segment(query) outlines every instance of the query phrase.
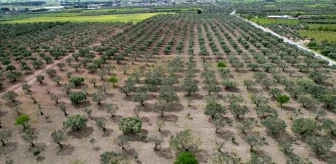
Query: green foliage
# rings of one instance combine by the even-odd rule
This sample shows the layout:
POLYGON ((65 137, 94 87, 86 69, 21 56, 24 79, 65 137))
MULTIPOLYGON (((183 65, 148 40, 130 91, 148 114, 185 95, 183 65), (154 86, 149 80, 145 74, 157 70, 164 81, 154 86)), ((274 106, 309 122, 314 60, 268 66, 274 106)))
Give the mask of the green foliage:
POLYGON ((307 143, 317 155, 323 155, 330 151, 331 147, 332 149, 333 144, 334 143, 327 138, 323 137, 318 137, 312 136, 308 138, 307 139, 307 143))
POLYGON ((187 92, 187 95, 190 96, 191 96, 191 93, 194 93, 198 91, 199 89, 198 90, 198 85, 196 83, 192 78, 188 77, 186 78, 185 78, 182 85, 181 84, 181 89, 185 92, 187 92))
POLYGON ((270 134, 271 133, 273 135, 278 135, 284 132, 285 132, 286 127, 287 127, 285 122, 279 118, 267 117, 268 118, 264 119, 261 121, 262 125, 266 127, 270 134))
POLYGON ((25 114, 20 114, 22 115, 19 115, 16 117, 14 125, 22 125, 24 128, 25 130, 27 127, 27 125, 29 121, 30 120, 29 115, 25 114))
POLYGON ((19 95, 13 91, 10 91, 6 92, 6 93, 2 95, 2 99, 5 100, 6 100, 10 101, 15 102, 16 99, 19 95))
POLYGON ((289 102, 290 98, 286 95, 278 95, 276 99, 277 101, 280 105, 281 107, 282 105, 283 104, 289 102))
POLYGON ((74 92, 70 93, 68 97, 70 101, 76 104, 79 104, 81 101, 86 100, 86 94, 83 92, 74 92))
POLYGON ((44 80, 44 76, 43 75, 40 75, 36 76, 36 81, 40 83, 41 85, 44 80))
POLYGON ((252 152, 256 150, 256 148, 262 147, 265 144, 262 137, 253 135, 249 135, 245 137, 245 141, 250 145, 250 152, 252 152))
POLYGON ((119 125, 119 129, 125 134, 136 133, 140 131, 142 126, 142 122, 140 118, 136 117, 125 117, 121 118, 118 124, 119 125))
POLYGON ((191 151, 192 152, 197 150, 198 148, 202 143, 200 139, 193 136, 191 131, 192 130, 189 129, 179 132, 174 136, 174 135, 170 137, 169 143, 170 147, 174 150, 178 152, 183 152, 183 151, 187 152, 191 151))
POLYGON ((178 101, 179 99, 175 91, 173 90, 175 89, 170 86, 162 86, 160 89, 158 98, 159 100, 163 100, 167 102, 171 102, 178 101))
POLYGON ((37 140, 37 134, 39 134, 35 131, 31 129, 27 129, 22 135, 22 139, 27 142, 31 143, 31 146, 34 147, 35 147, 34 141, 37 140))
POLYGON ((74 131, 80 130, 85 127, 88 120, 85 116, 81 115, 73 115, 75 116, 70 116, 64 121, 63 122, 63 127, 66 129, 70 128, 73 132, 74 131))
POLYGON ((119 164, 126 160, 127 158, 127 156, 126 155, 122 153, 115 152, 111 151, 113 152, 104 152, 104 153, 100 155, 100 164, 119 164))
POLYGON ((70 83, 74 84, 76 86, 80 85, 83 81, 84 82, 85 79, 83 77, 73 76, 75 77, 71 77, 68 81, 70 83))
POLYGON ((226 67, 226 63, 223 61, 221 61, 217 63, 217 67, 219 68, 223 68, 226 67))
POLYGON ((262 154, 258 154, 254 152, 252 152, 251 155, 251 160, 247 163, 250 164, 272 164, 273 162, 272 163, 272 158, 268 156, 262 154))
POLYGON ((198 162, 195 158, 193 153, 191 152, 182 152, 180 153, 179 153, 174 163, 175 164, 198 164, 198 162))
POLYGON ((318 127, 317 123, 314 120, 305 118, 301 118, 294 120, 293 124, 291 128, 294 133, 297 133, 304 137, 311 135, 318 127))
POLYGON ((6 146, 5 142, 4 141, 9 139, 12 135, 12 132, 9 130, 4 129, 0 129, 0 141, 2 144, 2 146, 6 146))
POLYGON ((61 147, 62 147, 64 146, 60 143, 65 140, 65 133, 61 130, 54 130, 51 134, 51 136, 54 142, 60 146, 61 147))
POLYGON ((240 119, 242 117, 248 112, 248 108, 244 105, 244 106, 234 103, 235 104, 231 104, 230 107, 232 113, 236 118, 240 119))
POLYGON ((119 80, 117 77, 113 76, 111 77, 107 80, 113 84, 113 88, 115 85, 119 80))
POLYGON ((217 116, 221 116, 222 114, 226 114, 226 110, 224 106, 216 102, 209 102, 211 103, 207 103, 204 113, 207 115, 208 115, 213 119, 217 116))

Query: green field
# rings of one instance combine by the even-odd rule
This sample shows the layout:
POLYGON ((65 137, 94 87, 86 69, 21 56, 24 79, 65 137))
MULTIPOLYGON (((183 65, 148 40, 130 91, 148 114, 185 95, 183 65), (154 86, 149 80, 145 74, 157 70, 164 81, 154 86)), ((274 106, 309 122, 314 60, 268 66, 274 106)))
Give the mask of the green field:
MULTIPOLYGON (((57 16, 53 15, 47 16, 40 16, 32 17, 10 21, 6 21, 2 23, 19 23, 40 22, 47 22, 60 21, 81 22, 116 22, 118 21, 123 22, 127 22, 132 21, 130 22, 136 23, 141 21, 147 18, 160 14, 167 14, 165 13, 141 13, 139 14, 121 14, 109 15, 89 16, 82 16, 74 15, 68 16, 70 15, 62 16, 57 16)), ((68 14, 70 13, 65 13, 68 14)))
POLYGON ((292 24, 292 25, 300 23, 299 22, 299 20, 295 19, 276 19, 260 18, 252 18, 251 20, 254 22, 261 24, 274 24, 272 23, 281 24, 292 24))
POLYGON ((311 31, 312 30, 320 30, 327 31, 331 30, 336 31, 336 24, 308 24, 308 25, 311 31))
POLYGON ((307 7, 327 7, 331 5, 329 4, 315 3, 317 4, 312 4, 304 5, 307 7))
POLYGON ((326 40, 330 42, 336 42, 336 32, 326 31, 315 31, 299 30, 301 31, 297 31, 299 32, 301 36, 307 36, 309 38, 313 38, 316 40, 314 41, 320 42, 324 40, 326 40))

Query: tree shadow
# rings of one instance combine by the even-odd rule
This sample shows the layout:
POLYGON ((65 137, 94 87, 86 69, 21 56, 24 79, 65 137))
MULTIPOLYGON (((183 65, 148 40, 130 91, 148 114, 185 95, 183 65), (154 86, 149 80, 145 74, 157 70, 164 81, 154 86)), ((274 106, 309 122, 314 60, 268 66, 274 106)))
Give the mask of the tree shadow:
POLYGON ((234 137, 234 133, 228 130, 222 130, 217 133, 215 134, 220 138, 222 138, 226 140, 230 140, 233 135, 234 137))
POLYGON ((129 94, 128 96, 124 95, 122 96, 124 96, 123 99, 123 100, 128 101, 133 101, 133 96, 129 94))
POLYGON ((36 162, 41 162, 45 160, 45 157, 41 156, 39 156, 36 158, 36 162))
POLYGON ((188 96, 187 94, 184 96, 193 100, 202 100, 204 96, 200 94, 196 93, 195 94, 191 94, 191 96, 188 96))
POLYGON ((113 118, 111 115, 110 119, 115 123, 118 123, 119 121, 122 117, 123 116, 115 115, 113 118))
POLYGON ((72 103, 73 107, 77 109, 86 108, 90 107, 92 105, 90 101, 89 100, 85 100, 87 101, 84 101, 78 104, 72 103))
POLYGON ((283 107, 278 107, 280 108, 287 111, 295 111, 296 109, 292 107, 286 106, 281 106, 283 107))
POLYGON ((165 129, 161 129, 161 130, 160 134, 164 137, 167 137, 171 135, 171 132, 169 130, 165 129))
POLYGON ((87 126, 82 129, 77 131, 72 131, 68 132, 68 135, 73 137, 77 139, 81 139, 89 137, 93 132, 95 130, 91 127, 87 127, 87 126))
POLYGON ((174 157, 171 149, 167 148, 161 148, 161 149, 157 151, 153 151, 159 156, 167 159, 173 159, 174 157))
POLYGON ((69 144, 65 145, 64 144, 63 148, 61 148, 55 153, 58 155, 67 156, 72 154, 75 148, 75 147, 69 144))
POLYGON ((30 146, 28 150, 32 152, 35 150, 33 149, 37 149, 41 150, 41 152, 46 150, 47 146, 46 144, 42 143, 35 143, 35 147, 30 146))
POLYGON ((224 90, 228 92, 235 93, 240 93, 240 89, 236 87, 232 88, 225 88, 224 90))
POLYGON ((147 130, 143 129, 141 129, 139 133, 131 134, 126 135, 128 136, 129 141, 138 141, 148 143, 147 139, 149 132, 147 130), (144 136, 145 136, 145 138, 141 137, 144 136))
POLYGON ((163 120, 165 121, 169 121, 173 122, 178 120, 178 116, 171 114, 166 114, 163 116, 163 120))
POLYGON ((207 163, 207 160, 209 156, 210 156, 208 152, 204 150, 197 150, 195 153, 195 157, 197 158, 200 163, 207 163))
POLYGON ((0 146, 0 155, 2 155, 2 153, 7 154, 7 153, 16 151, 18 147, 18 143, 16 142, 7 142, 5 144, 7 145, 3 146, 0 146))
POLYGON ((172 110, 170 111, 175 112, 179 112, 183 110, 184 108, 184 106, 180 103, 173 103, 172 106, 172 110))
POLYGON ((103 132, 102 137, 107 137, 111 135, 113 131, 113 129, 111 129, 105 128, 107 129, 103 132))

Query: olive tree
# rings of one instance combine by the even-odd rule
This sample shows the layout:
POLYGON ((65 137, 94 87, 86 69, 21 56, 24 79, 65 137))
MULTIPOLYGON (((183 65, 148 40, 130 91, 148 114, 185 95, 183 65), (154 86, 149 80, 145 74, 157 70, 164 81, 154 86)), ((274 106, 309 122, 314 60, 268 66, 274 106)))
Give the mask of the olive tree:
POLYGON ((219 116, 223 114, 226 114, 226 110, 225 107, 217 102, 208 102, 205 109, 204 114, 208 115, 213 119, 217 116, 219 116))
POLYGON ((177 152, 187 151, 186 152, 192 151, 196 151, 201 144, 202 144, 201 139, 196 137, 192 135, 192 131, 189 129, 179 132, 175 135, 171 136, 169 143, 170 147, 177 152))
POLYGON ((107 112, 107 113, 111 114, 111 117, 114 117, 116 112, 120 109, 119 108, 118 105, 114 104, 112 104, 108 103, 110 104, 105 104, 104 108, 107 112))
POLYGON ((100 129, 102 129, 105 133, 106 130, 105 126, 106 122, 106 119, 102 117, 97 117, 96 119, 95 117, 95 122, 97 127, 100 129))
POLYGON ((35 147, 34 141, 37 140, 37 136, 38 134, 35 130, 31 129, 27 129, 22 135, 23 136, 21 136, 23 140, 30 143, 32 147, 35 147))
POLYGON ((299 134, 304 137, 311 135, 318 127, 317 123, 314 120, 306 118, 301 118, 294 120, 293 124, 291 128, 293 132, 299 134))
POLYGON ((192 78, 188 77, 186 78, 185 78, 181 86, 181 89, 185 92, 186 92, 188 96, 191 96, 191 94, 197 92, 199 90, 198 86, 194 80, 192 78))
POLYGON ((307 139, 307 143, 312 149, 316 154, 317 155, 323 155, 330 151, 331 147, 332 149, 333 143, 333 142, 329 140, 329 139, 325 137, 320 137, 312 136, 308 138, 307 139))
POLYGON ((70 83, 74 84, 74 86, 78 86, 79 85, 83 82, 84 82, 85 79, 83 77, 75 76, 73 77, 72 77, 67 81, 70 83))
POLYGON ((263 137, 253 135, 249 135, 244 138, 247 143, 248 145, 249 143, 250 148, 250 152, 254 152, 257 148, 261 147, 265 144, 263 140, 263 137))
POLYGON ((44 76, 43 75, 40 75, 36 76, 36 81, 40 83, 41 85, 44 80, 44 76))
POLYGON ((133 101, 138 102, 139 102, 141 106, 144 106, 144 103, 147 99, 148 101, 149 96, 147 92, 147 88, 145 87, 140 87, 136 89, 136 93, 133 96, 133 101))
POLYGON ((298 102, 302 104, 302 107, 314 108, 315 107, 318 105, 318 101, 315 100, 317 99, 315 99, 310 95, 308 95, 302 94, 298 96, 297 101, 298 102))
POLYGON ((256 104, 257 108, 259 105, 267 104, 268 103, 268 99, 265 97, 261 95, 252 95, 251 98, 252 103, 255 104, 256 104))
POLYGON ((118 124, 120 130, 125 134, 136 133, 140 131, 142 126, 142 122, 140 118, 136 117, 124 117, 122 118, 121 118, 118 124))
POLYGON ((163 100, 167 102, 167 103, 172 102, 178 101, 179 99, 176 93, 172 87, 168 86, 162 86, 160 89, 158 98, 159 100, 163 100))
POLYGON ((68 97, 70 101, 76 104, 79 104, 81 101, 86 100, 86 94, 83 92, 74 92, 70 93, 68 97))
POLYGON ((268 131, 271 135, 276 136, 280 134, 285 132, 286 127, 287 127, 285 122, 279 118, 269 117, 266 118, 262 120, 261 121, 262 125, 266 127, 268 131))
POLYGON ((26 83, 24 84, 22 84, 22 88, 21 86, 22 90, 28 91, 26 92, 31 92, 30 88, 31 90, 31 85, 30 85, 26 83))
POLYGON ((245 115, 248 111, 248 109, 245 105, 243 106, 236 103, 230 105, 231 112, 235 117, 239 119, 245 115))
POLYGON ((101 101, 104 101, 106 98, 105 94, 101 93, 103 92, 99 90, 98 91, 92 94, 93 99, 92 97, 92 99, 93 101, 98 103, 98 105, 101 105, 101 101))
POLYGON ((153 111, 159 113, 161 118, 163 118, 165 112, 170 112, 172 109, 172 104, 171 102, 167 102, 162 100, 159 100, 155 103, 154 108, 153 110, 155 110, 153 111))
POLYGON ((5 141, 9 139, 10 137, 11 139, 12 133, 10 130, 3 129, 1 130, 0 131, 0 141, 2 144, 2 146, 6 146, 5 141))
POLYGON ((63 120, 63 127, 66 129, 70 128, 72 132, 73 131, 77 131, 80 130, 85 127, 88 120, 85 116, 81 115, 78 114, 78 115, 69 116, 64 122, 63 120))
POLYGON ((328 119, 323 120, 322 125, 321 127, 325 130, 330 134, 333 136, 336 136, 336 121, 332 120, 328 118, 328 119))
POLYGON ((6 92, 6 93, 2 95, 2 99, 5 100, 12 101, 10 102, 15 102, 17 97, 20 96, 18 94, 13 91, 10 91, 6 92))
POLYGON ((159 149, 157 147, 161 145, 164 141, 163 138, 157 136, 153 136, 149 138, 149 141, 153 143, 155 146, 154 147, 155 152, 156 151, 159 149))
POLYGON ((250 80, 248 79, 243 81, 244 87, 245 85, 248 90, 249 88, 254 86, 255 84, 253 80, 250 80))
POLYGON ((60 142, 63 142, 65 140, 65 136, 66 136, 64 132, 65 131, 59 130, 54 130, 51 134, 52 140, 62 148, 63 146, 64 145, 60 142))

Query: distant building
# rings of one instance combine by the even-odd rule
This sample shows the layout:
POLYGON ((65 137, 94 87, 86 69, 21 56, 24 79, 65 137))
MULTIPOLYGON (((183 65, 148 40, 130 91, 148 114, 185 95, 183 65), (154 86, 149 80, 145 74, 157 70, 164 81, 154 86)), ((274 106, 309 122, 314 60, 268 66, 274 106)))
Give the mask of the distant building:
POLYGON ((50 7, 44 7, 41 9, 47 9, 49 11, 58 11, 63 10, 65 6, 54 6, 50 7))
POLYGON ((295 18, 289 15, 269 15, 271 16, 267 16, 267 18, 272 19, 295 19, 295 18))
POLYGON ((87 8, 88 9, 95 10, 96 9, 100 9, 102 6, 102 4, 89 4, 87 8))

